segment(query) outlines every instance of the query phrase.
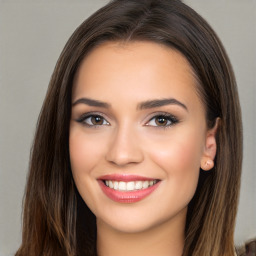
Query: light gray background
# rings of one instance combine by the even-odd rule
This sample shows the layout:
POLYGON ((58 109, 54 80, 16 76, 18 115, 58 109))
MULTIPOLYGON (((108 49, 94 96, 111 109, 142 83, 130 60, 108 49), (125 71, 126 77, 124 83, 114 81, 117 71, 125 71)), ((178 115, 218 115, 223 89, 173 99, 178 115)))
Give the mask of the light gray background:
MULTIPOLYGON (((36 122, 49 81, 52 72, 58 57, 66 41, 77 26, 90 14, 105 4, 106 0, 15 0, 0 0, 0 256, 13 255, 21 240, 21 206, 25 183, 30 149, 36 122)), ((255 170, 256 160, 256 137, 255 133, 256 119, 255 103, 256 99, 256 0, 185 0, 188 4, 206 18, 221 38, 232 62, 238 83, 243 115, 244 131, 244 158, 241 195, 235 237, 236 244, 240 244, 247 240, 256 236, 256 174, 255 170)))

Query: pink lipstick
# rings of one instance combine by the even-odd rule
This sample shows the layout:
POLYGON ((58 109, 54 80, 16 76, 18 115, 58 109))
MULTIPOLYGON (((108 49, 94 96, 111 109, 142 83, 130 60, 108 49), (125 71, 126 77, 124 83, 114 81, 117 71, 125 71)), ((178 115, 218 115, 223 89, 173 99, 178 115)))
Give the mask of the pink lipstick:
POLYGON ((160 184, 160 180, 140 176, 136 175, 115 174, 102 176, 98 179, 101 188, 105 195, 114 201, 122 203, 134 203, 139 201, 150 195, 160 184))

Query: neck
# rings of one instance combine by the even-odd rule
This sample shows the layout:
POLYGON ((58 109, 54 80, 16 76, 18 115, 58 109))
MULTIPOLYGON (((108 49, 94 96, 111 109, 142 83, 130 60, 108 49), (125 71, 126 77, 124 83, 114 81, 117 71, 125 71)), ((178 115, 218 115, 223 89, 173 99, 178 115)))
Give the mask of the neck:
POLYGON ((183 251, 184 243, 184 239, 185 223, 186 215, 183 219, 179 216, 178 220, 172 220, 161 224, 144 231, 133 233, 128 233, 117 230, 109 226, 101 220, 97 220, 97 246, 98 256, 114 256, 118 255, 127 256, 133 255, 134 256, 181 256, 183 251))

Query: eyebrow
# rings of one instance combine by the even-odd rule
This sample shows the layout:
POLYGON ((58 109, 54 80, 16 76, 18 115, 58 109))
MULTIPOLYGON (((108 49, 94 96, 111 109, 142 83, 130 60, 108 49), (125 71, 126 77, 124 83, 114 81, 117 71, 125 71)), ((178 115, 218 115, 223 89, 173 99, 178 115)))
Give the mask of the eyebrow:
POLYGON ((110 104, 97 100, 86 98, 81 98, 77 100, 71 105, 74 106, 78 104, 85 104, 89 106, 99 107, 104 108, 110 108, 110 104))
POLYGON ((160 107, 168 105, 178 105, 185 109, 187 112, 188 110, 188 109, 185 104, 184 104, 177 100, 173 98, 169 98, 167 99, 151 100, 140 103, 137 108, 138 109, 142 110, 143 109, 148 109, 153 108, 160 107))
MULTIPOLYGON (((178 105, 185 109, 187 112, 188 110, 188 109, 185 104, 184 104, 177 100, 173 98, 170 98, 166 99, 161 99, 151 100, 139 103, 137 107, 138 110, 148 109, 165 106, 168 105, 178 105)), ((112 106, 108 103, 97 100, 86 98, 80 98, 73 103, 72 106, 74 106, 78 104, 85 104, 89 106, 105 108, 109 108, 112 106)))

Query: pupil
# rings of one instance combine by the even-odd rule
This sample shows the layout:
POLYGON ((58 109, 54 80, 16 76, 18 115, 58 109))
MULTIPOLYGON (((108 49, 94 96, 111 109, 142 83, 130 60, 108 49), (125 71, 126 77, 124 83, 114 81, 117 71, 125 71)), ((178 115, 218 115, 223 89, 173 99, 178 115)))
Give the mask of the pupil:
POLYGON ((160 125, 166 125, 167 121, 165 117, 158 117, 156 121, 157 124, 160 125))

